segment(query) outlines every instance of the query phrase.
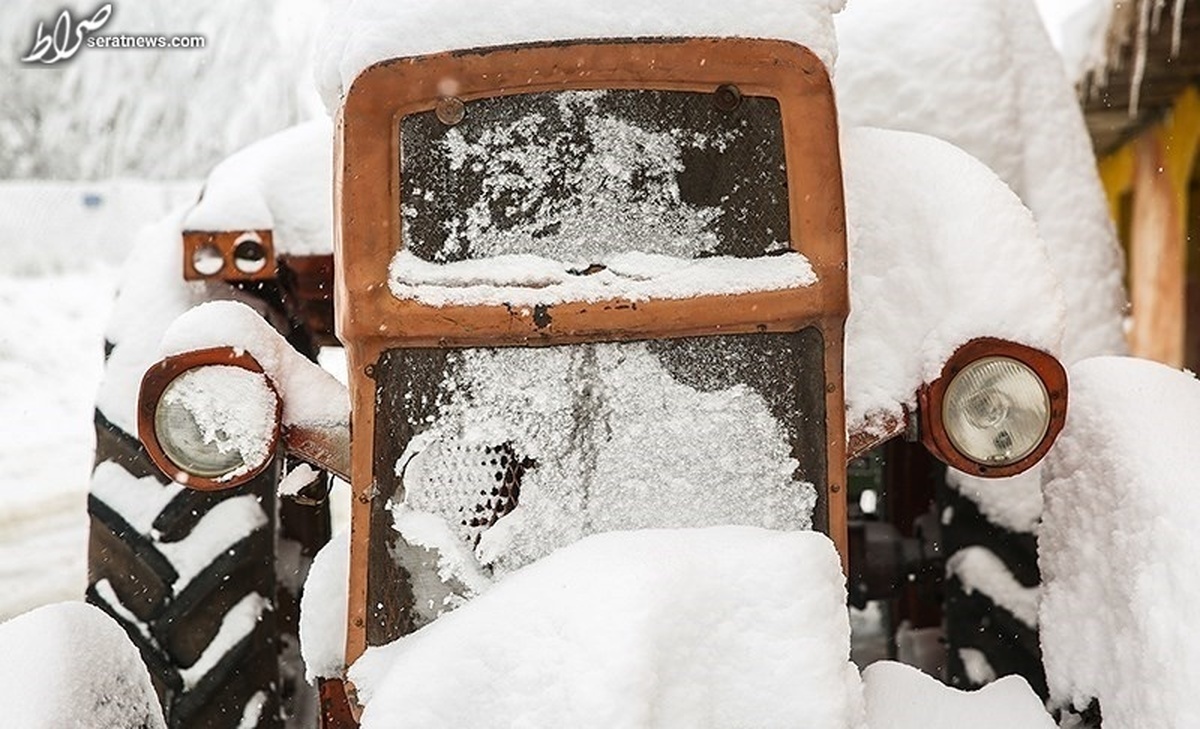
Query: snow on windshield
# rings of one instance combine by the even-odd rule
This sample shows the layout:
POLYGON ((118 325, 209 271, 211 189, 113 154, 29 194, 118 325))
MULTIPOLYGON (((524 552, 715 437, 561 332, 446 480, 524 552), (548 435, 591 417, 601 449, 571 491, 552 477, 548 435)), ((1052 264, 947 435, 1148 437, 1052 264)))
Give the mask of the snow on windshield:
POLYGON ((531 306, 616 299, 639 301, 650 299, 679 299, 705 295, 726 295, 804 287, 816 283, 816 276, 805 256, 794 252, 751 259, 721 256, 691 260, 632 251, 596 256, 592 265, 603 267, 585 275, 570 263, 529 255, 508 255, 444 264, 428 263, 402 249, 390 265, 390 290, 400 299, 413 299, 435 306, 458 305, 492 305, 531 306))
MULTIPOLYGON (((419 158, 445 158, 448 175, 461 175, 465 168, 482 177, 482 188, 473 199, 460 200, 460 189, 439 189, 437 173, 428 175, 434 188, 406 190, 413 199, 401 208, 406 239, 429 198, 439 194, 451 198, 436 208, 447 211, 437 222, 445 237, 431 260, 445 262, 468 250, 472 257, 488 257, 503 253, 528 253, 586 265, 612 249, 614 239, 631 239, 642 252, 688 258, 714 250, 719 242, 710 225, 723 213, 720 207, 695 205, 682 199, 678 175, 684 171, 683 155, 688 151, 725 151, 731 138, 742 133, 736 126, 724 126, 716 136, 683 128, 649 129, 600 106, 600 102, 623 95, 634 105, 654 92, 569 91, 558 93, 484 100, 470 104, 467 114, 476 118, 479 105, 498 106, 496 122, 477 124, 474 129, 450 128, 428 148, 413 153, 419 158)), ((422 119, 416 116, 405 119, 405 142, 422 119)), ((406 156, 401 161, 405 170, 419 167, 406 156)))
POLYGON ((842 8, 846 0, 746 0, 736 3, 707 0, 662 0, 652 3, 635 0, 608 0, 602 4, 587 0, 510 0, 500 3, 489 0, 414 0, 400 4, 391 0, 349 0, 331 16, 326 36, 319 42, 316 66, 317 84, 328 108, 335 111, 355 78, 370 65, 389 59, 460 49, 573 39, 664 37, 740 37, 790 40, 808 47, 830 68, 836 55, 831 15, 842 8))
POLYGON ((804 256, 790 252, 789 203, 779 104, 767 97, 744 98, 734 109, 719 109, 710 93, 617 90, 556 92, 491 98, 470 102, 462 123, 449 128, 431 112, 409 115, 400 123, 402 248, 391 263, 390 282, 394 295, 435 304, 542 304, 609 299, 682 298, 705 294, 728 294, 811 285, 816 279, 804 256))

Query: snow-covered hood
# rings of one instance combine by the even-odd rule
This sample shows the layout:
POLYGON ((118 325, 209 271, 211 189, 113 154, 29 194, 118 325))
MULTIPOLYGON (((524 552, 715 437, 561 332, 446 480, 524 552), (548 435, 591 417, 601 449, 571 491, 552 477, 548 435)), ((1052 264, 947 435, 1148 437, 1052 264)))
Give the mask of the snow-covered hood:
POLYGON ((744 0, 734 3, 711 0, 660 0, 650 3, 639 0, 609 0, 599 3, 589 0, 505 0, 409 0, 401 4, 391 0, 348 0, 330 15, 330 26, 317 52, 316 72, 318 88, 330 112, 337 109, 354 79, 370 65, 390 59, 461 49, 578 39, 657 37, 737 37, 791 40, 809 48, 830 69, 837 55, 832 16, 844 6, 846 0, 744 0))
POLYGON ((332 253, 332 198, 333 130, 330 120, 322 118, 283 130, 234 153, 213 168, 205 183, 201 198, 187 213, 183 222, 183 230, 224 231, 271 229, 277 254, 294 256, 332 253))

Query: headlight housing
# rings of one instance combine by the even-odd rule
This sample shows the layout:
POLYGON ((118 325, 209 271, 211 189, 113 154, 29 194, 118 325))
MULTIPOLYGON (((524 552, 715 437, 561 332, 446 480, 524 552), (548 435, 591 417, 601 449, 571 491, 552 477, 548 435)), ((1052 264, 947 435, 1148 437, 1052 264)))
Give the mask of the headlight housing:
POLYGON ((1065 421, 1067 386, 1065 370, 1053 356, 1025 346, 997 339, 979 339, 964 345, 947 361, 940 378, 921 392, 921 421, 922 439, 931 452, 953 467, 975 475, 994 477, 1015 475, 1037 463, 1051 447, 1065 421))
POLYGON ((261 473, 274 459, 280 440, 281 401, 259 365, 252 357, 229 348, 218 348, 192 352, 163 360, 148 371, 143 380, 139 400, 138 433, 151 459, 168 476, 198 490, 221 490, 244 483, 261 473))

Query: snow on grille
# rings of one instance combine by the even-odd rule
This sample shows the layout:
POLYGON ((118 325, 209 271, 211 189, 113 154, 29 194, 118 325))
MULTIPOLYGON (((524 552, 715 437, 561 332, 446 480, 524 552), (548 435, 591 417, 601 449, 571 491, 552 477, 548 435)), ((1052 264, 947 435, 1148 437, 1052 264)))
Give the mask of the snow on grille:
POLYGON ((774 417, 763 395, 743 383, 710 392, 691 388, 672 377, 646 342, 537 349, 472 350, 456 353, 455 377, 443 383, 444 400, 436 419, 410 444, 395 466, 406 493, 402 508, 439 515, 464 544, 474 546, 477 560, 503 574, 593 532, 654 527, 689 527, 719 524, 747 524, 779 529, 809 529, 817 494, 812 484, 798 480, 787 428, 774 417))

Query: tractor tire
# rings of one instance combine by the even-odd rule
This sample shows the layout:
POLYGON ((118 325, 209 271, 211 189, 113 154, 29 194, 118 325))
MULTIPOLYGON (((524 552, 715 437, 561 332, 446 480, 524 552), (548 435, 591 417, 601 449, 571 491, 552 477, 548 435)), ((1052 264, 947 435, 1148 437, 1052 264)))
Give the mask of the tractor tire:
POLYGON ((115 311, 125 339, 106 343, 106 388, 110 373, 121 385, 101 394, 95 413, 96 457, 88 503, 90 523, 87 599, 122 625, 145 661, 170 729, 232 729, 236 727, 315 727, 320 706, 314 689, 305 682, 298 641, 299 593, 313 556, 329 538, 329 505, 305 506, 276 498, 277 486, 285 465, 282 456, 249 483, 223 492, 198 492, 174 483, 155 466, 135 434, 105 415, 104 406, 134 398, 129 373, 144 371, 167 324, 192 305, 215 298, 253 299, 298 350, 311 356, 317 349, 304 326, 285 315, 279 287, 271 284, 238 291, 235 287, 185 288, 183 280, 169 277, 181 255, 176 228, 133 250, 137 271, 160 271, 158 276, 139 275, 123 283, 115 311), (143 316, 149 288, 169 305, 143 316))
MULTIPOLYGON (((1036 592, 1040 583, 1035 532, 989 520, 978 502, 961 489, 946 483, 939 490, 939 505, 942 518, 942 543, 948 560, 943 609, 948 654, 946 679, 959 689, 975 689, 1005 675, 1022 675, 1043 701, 1049 696, 1037 630, 1036 592)), ((1010 484, 998 483, 989 488, 1004 488, 1010 484)), ((1022 477, 1037 479, 1036 475, 1022 477)))
POLYGON ((275 488, 279 467, 271 468, 242 488, 211 494, 183 489, 158 472, 137 438, 108 422, 96 411, 97 464, 88 505, 90 521, 88 601, 106 611, 121 624, 142 653, 170 728, 267 727, 280 726, 275 561, 275 488), (121 488, 142 498, 122 498, 121 488))

